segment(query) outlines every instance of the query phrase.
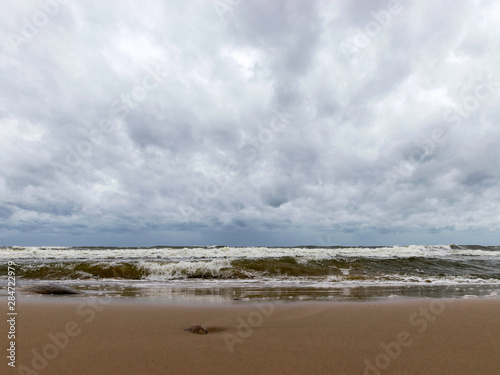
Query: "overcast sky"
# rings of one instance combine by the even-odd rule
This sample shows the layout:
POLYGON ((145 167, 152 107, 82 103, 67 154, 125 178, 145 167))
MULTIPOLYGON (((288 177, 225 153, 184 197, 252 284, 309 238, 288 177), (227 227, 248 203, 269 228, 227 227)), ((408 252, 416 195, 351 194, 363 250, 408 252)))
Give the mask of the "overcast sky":
POLYGON ((500 49, 500 3, 493 0, 402 1, 254 0, 164 0, 136 1, 3 1, 0 22, 0 245, 107 245, 130 246, 174 245, 292 245, 499 244, 500 226, 500 49))

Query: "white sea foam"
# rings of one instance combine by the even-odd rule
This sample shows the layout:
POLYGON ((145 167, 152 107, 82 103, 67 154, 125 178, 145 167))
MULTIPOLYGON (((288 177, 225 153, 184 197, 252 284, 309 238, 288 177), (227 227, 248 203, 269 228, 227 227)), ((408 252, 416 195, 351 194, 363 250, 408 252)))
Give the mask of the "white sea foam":
POLYGON ((236 259, 250 259, 288 257, 292 257, 302 260, 314 260, 330 259, 338 257, 393 258, 425 257, 430 258, 452 258, 456 256, 470 256, 478 258, 499 258, 500 251, 468 249, 455 249, 448 245, 429 246, 417 245, 410 246, 402 246, 371 248, 356 247, 346 248, 281 248, 259 247, 185 248, 124 248, 112 249, 52 247, 19 247, 3 248, 0 252, 0 259, 42 259, 46 260, 55 259, 61 260, 68 259, 94 260, 101 259, 159 259, 170 260, 236 259))
POLYGON ((372 286, 384 284, 385 286, 410 285, 461 286, 466 285, 500 285, 500 280, 496 279, 486 279, 475 277, 463 276, 425 277, 413 275, 406 275, 394 274, 379 276, 368 276, 364 278, 353 279, 344 274, 345 275, 333 275, 327 276, 323 282, 319 280, 316 281, 317 284, 325 284, 325 286, 347 286, 351 287, 358 286, 372 286))
POLYGON ((226 269, 231 267, 230 260, 214 260, 208 261, 190 262, 182 261, 174 263, 162 264, 154 262, 140 262, 140 268, 148 272, 150 274, 145 279, 155 281, 178 279, 185 279, 191 276, 217 277, 222 275, 222 269, 226 269))

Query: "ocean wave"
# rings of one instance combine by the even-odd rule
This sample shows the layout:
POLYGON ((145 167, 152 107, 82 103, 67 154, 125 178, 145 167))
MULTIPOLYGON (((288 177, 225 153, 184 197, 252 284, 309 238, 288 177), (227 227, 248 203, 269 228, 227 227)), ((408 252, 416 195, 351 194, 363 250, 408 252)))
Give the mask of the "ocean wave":
POLYGON ((253 259, 290 257, 307 260, 316 260, 340 258, 370 258, 379 259, 420 257, 425 258, 450 258, 455 257, 496 258, 500 257, 500 248, 492 246, 486 247, 475 245, 438 245, 434 246, 416 245, 409 246, 377 247, 296 247, 291 248, 261 247, 191 247, 117 248, 87 247, 2 247, 0 253, 0 259, 9 260, 21 259, 42 260, 139 260, 189 261, 221 259, 253 259))
POLYGON ((201 279, 210 278, 230 278, 234 275, 231 270, 231 262, 228 260, 216 260, 212 261, 204 261, 190 262, 182 261, 174 263, 142 262, 139 263, 139 269, 143 270, 147 280, 157 281, 162 280, 170 280, 192 278, 197 278, 201 279))
MULTIPOLYGON (((363 258, 343 257, 327 259, 313 259, 285 256, 277 258, 256 258, 185 260, 167 261, 163 259, 153 260, 111 260, 83 261, 79 259, 59 261, 49 259, 17 262, 16 274, 19 278, 46 280, 83 279, 171 280, 180 279, 251 279, 260 280, 273 279, 277 280, 298 279, 350 281, 369 280, 384 282, 393 281, 409 282, 413 280, 420 282, 430 282, 425 280, 445 279, 451 277, 465 277, 478 280, 500 280, 500 259, 491 260, 479 259, 453 259, 420 257, 398 258, 363 258)), ((7 275, 7 265, 0 265, 0 275, 7 275)))

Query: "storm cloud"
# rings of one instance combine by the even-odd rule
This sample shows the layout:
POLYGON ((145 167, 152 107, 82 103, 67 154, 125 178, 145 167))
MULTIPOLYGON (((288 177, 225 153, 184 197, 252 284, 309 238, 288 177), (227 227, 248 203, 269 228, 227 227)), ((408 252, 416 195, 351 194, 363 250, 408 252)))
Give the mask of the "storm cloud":
POLYGON ((5 2, 1 18, 0 103, 0 245, 110 245, 131 246, 216 244, 239 245, 370 245, 462 243, 497 244, 500 227, 500 125, 500 51, 500 7, 495 1, 304 1, 300 0, 132 1, 94 1, 48 0, 15 2, 5 2))

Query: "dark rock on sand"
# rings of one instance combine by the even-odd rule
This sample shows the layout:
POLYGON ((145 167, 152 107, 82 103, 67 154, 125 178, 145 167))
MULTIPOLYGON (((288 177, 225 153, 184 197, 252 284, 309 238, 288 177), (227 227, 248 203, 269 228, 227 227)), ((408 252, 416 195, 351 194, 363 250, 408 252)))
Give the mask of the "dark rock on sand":
POLYGON ((69 287, 52 284, 43 284, 39 285, 34 285, 19 289, 24 292, 40 294, 61 295, 66 295, 83 294, 83 292, 77 290, 69 287))
POLYGON ((195 325, 188 328, 184 329, 185 331, 189 331, 193 333, 200 334, 207 334, 208 332, 207 328, 203 327, 205 326, 197 325, 195 325))

